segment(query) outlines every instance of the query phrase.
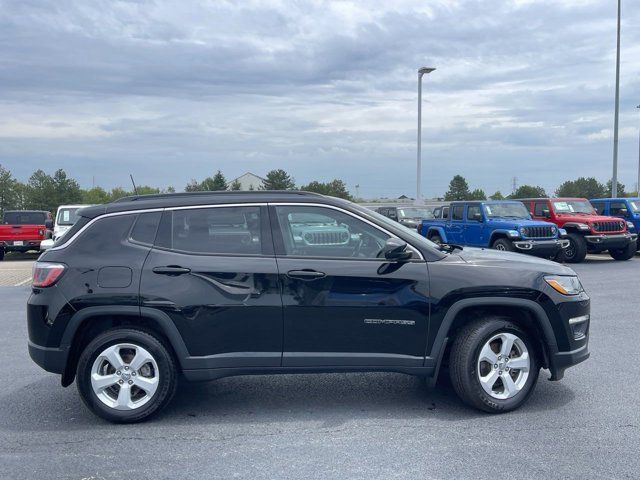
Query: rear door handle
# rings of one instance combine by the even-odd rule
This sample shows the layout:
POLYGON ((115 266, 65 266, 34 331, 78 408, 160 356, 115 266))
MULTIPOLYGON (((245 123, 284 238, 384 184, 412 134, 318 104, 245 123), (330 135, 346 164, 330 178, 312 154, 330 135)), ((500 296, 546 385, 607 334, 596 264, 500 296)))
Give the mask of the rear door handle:
POLYGON ((306 281, 310 281, 325 277, 327 274, 313 270, 292 270, 288 271, 286 275, 290 278, 302 280, 306 281))
POLYGON ((191 269, 183 267, 172 265, 167 266, 161 266, 155 267, 151 270, 155 273, 158 274, 173 276, 176 276, 190 273, 191 269))

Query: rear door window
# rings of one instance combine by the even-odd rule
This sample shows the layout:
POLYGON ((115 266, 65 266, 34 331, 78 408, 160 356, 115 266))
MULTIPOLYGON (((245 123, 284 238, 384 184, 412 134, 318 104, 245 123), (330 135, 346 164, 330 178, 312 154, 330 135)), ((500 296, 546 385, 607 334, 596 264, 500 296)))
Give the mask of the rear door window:
POLYGON ((261 212, 259 206, 248 206, 244 207, 216 207, 192 209, 181 209, 165 212, 162 219, 156 242, 157 246, 180 252, 202 254, 228 254, 257 255, 262 253, 261 222, 261 212))
POLYGON ((156 233, 161 216, 161 212, 148 212, 146 213, 139 214, 131 233, 130 238, 133 242, 148 245, 153 245, 155 239, 156 233))
POLYGON ((457 205, 452 208, 452 220, 456 221, 460 221, 463 220, 464 205, 457 205))

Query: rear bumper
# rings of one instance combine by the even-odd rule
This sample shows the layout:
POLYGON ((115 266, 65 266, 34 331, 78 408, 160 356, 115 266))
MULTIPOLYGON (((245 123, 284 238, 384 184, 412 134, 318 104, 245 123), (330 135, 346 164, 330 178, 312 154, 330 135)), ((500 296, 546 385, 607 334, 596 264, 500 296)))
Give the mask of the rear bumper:
POLYGON ((68 347, 59 348, 45 347, 35 344, 29 340, 28 345, 29 354, 32 360, 42 368, 47 371, 53 373, 62 374, 65 368, 68 354, 68 347))
POLYGON ((512 242, 515 248, 524 253, 543 254, 552 254, 560 250, 569 246, 569 241, 564 239, 553 239, 549 240, 516 240, 512 242))
POLYGON ((626 233, 620 234, 607 235, 603 234, 599 235, 584 235, 589 248, 601 250, 606 250, 610 248, 625 248, 632 242, 637 240, 638 235, 634 233, 626 233))
POLYGON ((14 251, 39 250, 40 246, 41 240, 22 240, 22 241, 0 241, 0 247, 7 251, 14 251), (15 243, 19 242, 19 244, 15 243))

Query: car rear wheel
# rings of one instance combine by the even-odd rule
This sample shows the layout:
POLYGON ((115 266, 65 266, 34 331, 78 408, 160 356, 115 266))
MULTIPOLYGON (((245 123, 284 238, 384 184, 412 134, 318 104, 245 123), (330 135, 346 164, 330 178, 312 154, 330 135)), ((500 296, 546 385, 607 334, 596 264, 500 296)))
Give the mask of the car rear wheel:
POLYGON ((611 257, 618 261, 625 261, 630 259, 634 257, 636 253, 637 249, 636 242, 631 242, 625 248, 619 249, 610 249, 609 253, 611 257))
POLYGON ((564 251, 565 257, 565 261, 569 263, 578 263, 582 262, 585 258, 587 254, 587 247, 586 240, 581 235, 574 233, 570 233, 566 236, 569 241, 569 245, 564 251))
POLYGON ((492 248, 501 251, 515 251, 513 244, 510 240, 503 238, 499 238, 501 239, 498 239, 493 243, 492 248))
POLYGON ((137 422, 148 418, 167 404, 175 393, 177 382, 177 369, 173 357, 160 340, 145 332, 133 329, 121 328, 103 333, 90 342, 80 356, 77 369, 77 386, 84 403, 97 415, 107 420, 118 423, 128 423, 137 422))
POLYGON ((452 346, 449 367, 452 384, 457 394, 466 404, 490 413, 499 413, 514 410, 522 405, 535 388, 540 368, 535 344, 523 330, 505 318, 489 317, 468 324, 459 331, 452 346))

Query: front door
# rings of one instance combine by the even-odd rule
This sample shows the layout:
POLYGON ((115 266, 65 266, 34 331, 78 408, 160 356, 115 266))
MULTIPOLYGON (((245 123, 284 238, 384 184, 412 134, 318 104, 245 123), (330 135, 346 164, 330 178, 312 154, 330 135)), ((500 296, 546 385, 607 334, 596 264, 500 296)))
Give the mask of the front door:
POLYGON ((376 226, 341 209, 324 206, 281 205, 271 207, 271 218, 283 296, 284 328, 283 366, 385 366, 390 365, 423 366, 428 324, 428 271, 426 263, 415 253, 415 259, 405 263, 390 263, 376 256, 390 235, 376 226))
POLYGON ((140 287, 141 307, 160 310, 168 315, 176 326, 185 342, 189 355, 198 361, 198 368, 218 368, 230 366, 280 366, 282 350, 282 304, 266 206, 219 206, 204 208, 182 208, 164 211, 155 244, 145 263, 140 287))
POLYGON ((464 228, 464 244, 472 246, 486 246, 488 242, 486 234, 485 225, 483 221, 483 214, 480 204, 471 204, 467 206, 466 221, 464 228))

